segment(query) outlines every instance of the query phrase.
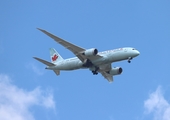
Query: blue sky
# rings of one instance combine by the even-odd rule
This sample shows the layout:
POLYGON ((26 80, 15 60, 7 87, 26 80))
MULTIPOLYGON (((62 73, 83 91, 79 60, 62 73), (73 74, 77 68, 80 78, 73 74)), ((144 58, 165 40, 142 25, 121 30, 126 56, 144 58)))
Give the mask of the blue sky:
POLYGON ((56 1, 52 0, 47 2, 38 0, 36 1, 31 0, 26 2, 20 1, 5 1, 1 0, 0 15, 0 92, 0 119, 5 120, 11 119, 16 120, 53 120, 51 119, 60 120, 88 120, 96 119, 101 120, 121 120, 125 119, 138 120, 170 120, 170 79, 169 75, 170 67, 169 63, 170 59, 169 55, 170 39, 170 1, 152 0, 135 1, 122 0, 116 1, 115 0, 101 1, 103 0, 93 1, 88 0, 84 1, 73 0, 75 1, 61 0, 56 1), (50 38, 36 29, 38 27, 44 29, 64 39, 84 48, 96 48, 101 51, 127 46, 134 47, 139 50, 141 54, 137 58, 133 59, 131 65, 125 61, 117 63, 113 63, 112 66, 121 66, 124 70, 121 76, 114 76, 114 82, 110 84, 101 75, 95 76, 88 70, 79 70, 68 72, 61 72, 61 76, 56 76, 52 71, 44 70, 45 66, 31 57, 36 56, 50 61, 49 52, 49 48, 53 47, 65 58, 73 57, 73 54, 50 38))

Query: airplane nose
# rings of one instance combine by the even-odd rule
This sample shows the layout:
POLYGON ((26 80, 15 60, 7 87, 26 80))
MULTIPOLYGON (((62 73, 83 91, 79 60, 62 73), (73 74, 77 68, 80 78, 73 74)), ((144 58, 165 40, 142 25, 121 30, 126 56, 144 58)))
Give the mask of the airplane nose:
POLYGON ((140 52, 138 51, 136 51, 137 56, 140 55, 140 52))

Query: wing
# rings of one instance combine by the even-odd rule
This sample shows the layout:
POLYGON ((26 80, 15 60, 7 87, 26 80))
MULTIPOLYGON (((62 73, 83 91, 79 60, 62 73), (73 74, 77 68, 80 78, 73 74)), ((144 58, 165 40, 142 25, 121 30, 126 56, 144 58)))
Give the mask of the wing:
MULTIPOLYGON (((81 54, 85 51, 85 49, 75 45, 64 40, 46 31, 42 29, 38 28, 37 29, 41 31, 50 37, 63 46, 68 49, 72 52, 73 52, 83 63, 86 58, 87 60, 87 57, 81 54)), ((91 60, 97 59, 102 57, 98 55, 92 57, 88 58, 91 60)))
POLYGON ((102 75, 103 76, 110 82, 113 82, 113 76, 104 71, 100 72, 102 75))
POLYGON ((111 70, 111 64, 103 64, 105 65, 101 65, 100 68, 99 72, 103 75, 101 76, 105 76, 103 77, 106 78, 109 82, 113 82, 113 75, 108 74, 107 71, 111 70))

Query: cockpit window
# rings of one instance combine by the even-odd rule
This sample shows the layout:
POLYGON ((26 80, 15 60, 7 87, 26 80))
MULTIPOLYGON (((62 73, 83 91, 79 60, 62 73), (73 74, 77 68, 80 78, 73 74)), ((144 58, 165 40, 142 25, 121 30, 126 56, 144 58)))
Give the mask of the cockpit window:
POLYGON ((132 50, 136 50, 134 47, 132 50))

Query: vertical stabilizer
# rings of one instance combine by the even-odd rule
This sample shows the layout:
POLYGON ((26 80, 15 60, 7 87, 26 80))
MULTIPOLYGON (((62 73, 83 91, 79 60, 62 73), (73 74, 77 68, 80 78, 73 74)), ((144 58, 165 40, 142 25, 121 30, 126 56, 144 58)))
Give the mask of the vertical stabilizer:
POLYGON ((56 63, 63 60, 63 59, 60 55, 54 48, 50 48, 50 55, 51 61, 52 63, 56 63))

